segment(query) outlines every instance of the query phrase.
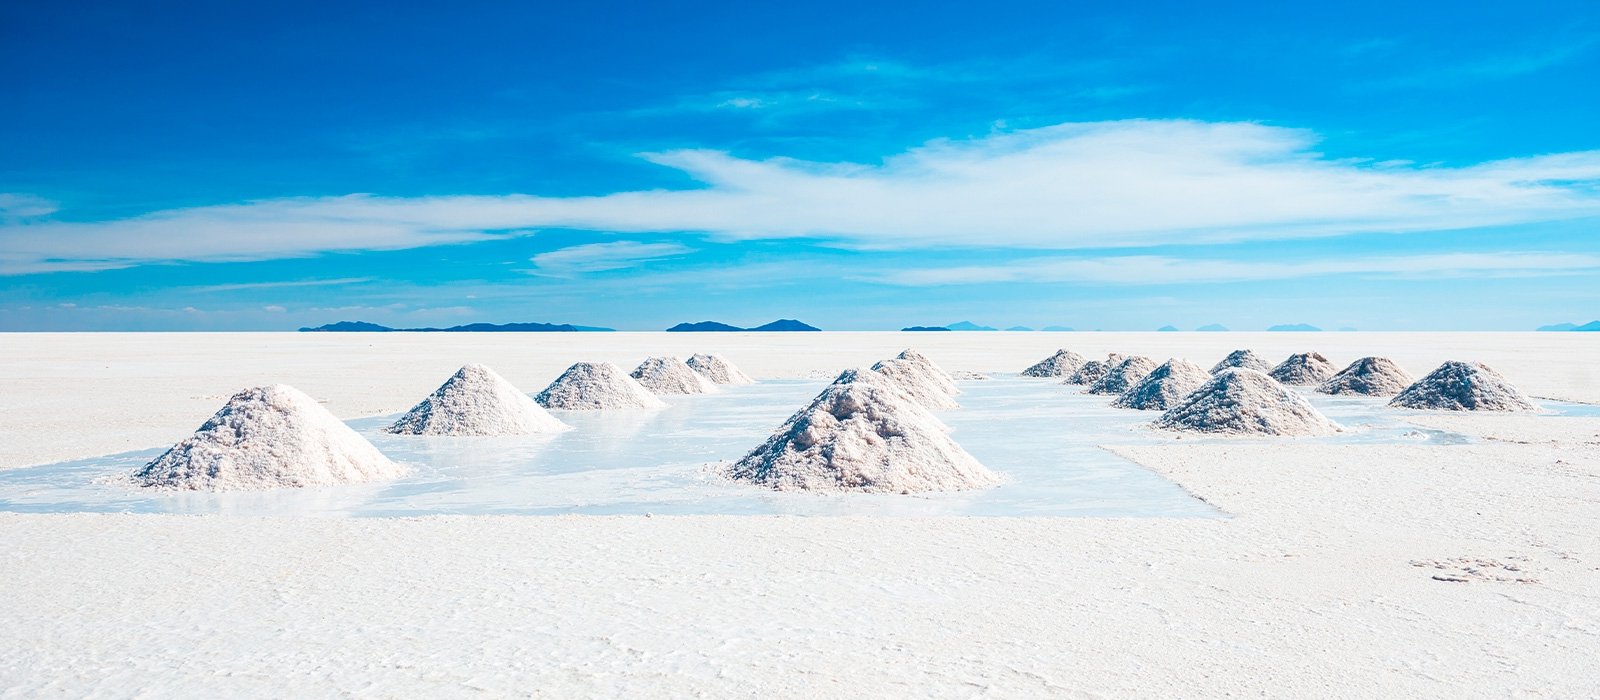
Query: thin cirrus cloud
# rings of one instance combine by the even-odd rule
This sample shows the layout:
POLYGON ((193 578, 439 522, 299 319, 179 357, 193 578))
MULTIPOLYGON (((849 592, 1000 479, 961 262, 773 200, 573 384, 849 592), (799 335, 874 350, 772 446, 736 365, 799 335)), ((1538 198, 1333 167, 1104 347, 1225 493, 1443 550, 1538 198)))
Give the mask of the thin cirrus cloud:
POLYGON ((645 154, 649 161, 684 172, 705 185, 699 189, 638 191, 557 199, 527 195, 390 198, 364 195, 276 200, 162 211, 128 219, 85 223, 34 219, 0 225, 0 273, 103 269, 151 262, 254 260, 304 256, 333 251, 388 250, 479 241, 550 227, 634 234, 693 232, 721 240, 805 238, 846 247, 888 249, 983 247, 1043 250, 1269 240, 1370 232, 1433 231, 1575 219, 1600 215, 1600 151, 1573 152, 1449 167, 1329 158, 1316 152, 1310 131, 1249 123, 1133 120, 1067 124, 958 141, 938 140, 874 164, 810 162, 786 158, 755 160, 704 149, 645 154))
POLYGON ((692 248, 676 243, 649 243, 630 241, 616 241, 572 246, 539 254, 530 258, 535 268, 529 272, 539 275, 562 277, 569 277, 581 274, 632 268, 650 262, 683 255, 692 252, 692 248))

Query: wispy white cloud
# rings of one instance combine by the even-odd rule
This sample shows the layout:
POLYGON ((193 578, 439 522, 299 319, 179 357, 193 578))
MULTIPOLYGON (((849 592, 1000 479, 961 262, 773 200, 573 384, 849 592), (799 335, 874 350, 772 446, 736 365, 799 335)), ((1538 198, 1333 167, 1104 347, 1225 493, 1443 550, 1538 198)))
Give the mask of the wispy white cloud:
POLYGON ((632 241, 616 241, 572 246, 538 254, 530 259, 534 266, 533 274, 561 277, 567 277, 588 273, 631 268, 650 262, 683 255, 694 251, 690 247, 675 243, 648 243, 632 241))
POLYGON ((0 192, 0 220, 11 218, 26 218, 44 216, 54 213, 59 209, 58 203, 36 195, 25 193, 8 193, 0 192))
POLYGON ((223 292, 305 287, 338 286, 357 284, 373 281, 372 277, 354 277, 344 278, 260 282, 240 283, 235 283, 189 287, 184 291, 201 293, 208 292, 223 292))
POLYGON ((388 198, 363 195, 281 200, 164 211, 130 219, 93 223, 34 221, 0 225, 0 273, 122 266, 154 261, 258 260, 354 250, 383 250, 487 240, 544 226, 634 234, 696 232, 724 240, 807 238, 861 248, 971 247, 1061 249, 1279 239, 1365 232, 1435 231, 1600 216, 1600 151, 1553 154, 1453 168, 1331 159, 1316 152, 1310 132, 1256 124, 1139 120, 1061 125, 959 141, 939 140, 874 164, 742 159, 717 151, 685 150, 646 154, 650 161, 683 171, 705 185, 700 189, 636 191, 597 196, 550 198, 525 195, 388 198))

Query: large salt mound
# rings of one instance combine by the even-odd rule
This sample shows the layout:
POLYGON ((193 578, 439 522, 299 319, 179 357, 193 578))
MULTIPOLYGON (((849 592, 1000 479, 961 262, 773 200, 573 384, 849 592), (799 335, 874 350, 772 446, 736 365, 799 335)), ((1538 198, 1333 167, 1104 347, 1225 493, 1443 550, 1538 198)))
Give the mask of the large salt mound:
POLYGON ((1209 370, 1214 374, 1229 368, 1237 367, 1256 370, 1264 373, 1272 370, 1272 365, 1248 349, 1240 349, 1232 352, 1209 370))
POLYGON ((1535 411, 1539 409, 1531 400, 1496 371, 1480 363, 1448 361, 1399 393, 1388 405, 1405 408, 1444 410, 1513 411, 1535 411))
POLYGON ((688 359, 686 364, 697 373, 716 384, 729 385, 740 385, 753 384, 755 381, 719 354, 695 354, 688 359))
POLYGON ((1216 374, 1201 387, 1183 399, 1154 422, 1155 426, 1163 429, 1239 435, 1267 435, 1286 436, 1325 435, 1338 432, 1341 428, 1318 411, 1301 396, 1259 371, 1231 367, 1216 374))
POLYGON ((1144 356, 1132 356, 1122 360, 1113 366, 1101 377, 1090 385, 1086 391, 1090 394, 1106 394, 1119 395, 1129 389, 1158 367, 1157 363, 1152 359, 1144 356))
POLYGON ((388 459, 372 445, 310 397, 292 387, 280 384, 243 390, 230 398, 227 403, 195 432, 134 473, 131 479, 140 486, 203 491, 235 491, 345 484, 395 478, 406 473, 406 469, 388 459))
POLYGON ((629 375, 653 393, 677 395, 712 393, 719 390, 713 382, 693 370, 688 364, 676 357, 654 357, 646 359, 629 375))
POLYGON ((1286 385, 1315 385, 1324 382, 1336 373, 1337 369, 1321 353, 1311 352, 1292 355, 1269 372, 1269 376, 1286 385))
POLYGON ((1174 406, 1184 398, 1205 384, 1212 376, 1200 365, 1181 359, 1169 359, 1122 394, 1112 403, 1114 407, 1144 410, 1165 410, 1174 406))
POLYGON ((1074 373, 1086 362, 1086 358, 1074 352, 1064 349, 1059 349, 1051 356, 1023 370, 1022 376, 1031 377, 1067 377, 1074 373))
POLYGON ((546 408, 577 410, 616 409, 657 409, 667 407, 664 403, 638 382, 614 364, 601 362, 597 363, 580 362, 573 365, 535 397, 535 401, 546 408))
POLYGON ((910 493, 979 489, 997 484, 1001 480, 947 435, 948 428, 900 388, 899 383, 874 371, 854 370, 847 372, 788 420, 761 445, 724 470, 726 477, 782 491, 796 490, 833 492, 910 493))
POLYGON ((461 368, 440 387, 385 430, 394 434, 454 436, 510 436, 562 431, 569 428, 495 372, 480 364, 469 364, 461 368))
POLYGON ((1118 353, 1110 353, 1105 360, 1090 360, 1081 364, 1063 383, 1081 385, 1092 385, 1107 374, 1110 370, 1126 358, 1118 353))
POLYGON ((1391 360, 1381 357, 1365 357, 1354 362, 1317 387, 1318 392, 1328 394, 1347 394, 1377 396, 1394 396, 1414 382, 1413 377, 1391 360))

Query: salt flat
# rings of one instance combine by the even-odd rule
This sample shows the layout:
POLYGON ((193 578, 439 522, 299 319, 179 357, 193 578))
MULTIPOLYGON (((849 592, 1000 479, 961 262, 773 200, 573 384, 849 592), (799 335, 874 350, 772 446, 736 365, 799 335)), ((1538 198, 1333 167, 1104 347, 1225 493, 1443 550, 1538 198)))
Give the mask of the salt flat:
MULTIPOLYGON (((1465 445, 1319 444, 1264 439, 1114 448, 1231 516, 1227 518, 917 518, 736 516, 331 518, 0 513, 0 612, 0 684, 10 696, 244 695, 271 696, 639 695, 973 696, 1258 695, 1589 696, 1600 693, 1600 441, 1600 418, 1427 414, 1410 421, 1476 437, 1465 445)), ((185 436, 238 387, 277 381, 297 385, 344 418, 401 412, 465 362, 483 362, 531 392, 579 358, 631 366, 648 355, 719 351, 756 378, 821 376, 915 346, 952 371, 1015 372, 1063 346, 1091 356, 1114 350, 1209 363, 1240 346, 1272 359, 1316 349, 1341 366, 1362 355, 1389 355, 1418 376, 1447 358, 1485 361, 1533 396, 1600 403, 1600 338, 1582 334, 799 333, 795 334, 96 334, 0 336, 0 466, 15 467, 159 446, 185 436)))

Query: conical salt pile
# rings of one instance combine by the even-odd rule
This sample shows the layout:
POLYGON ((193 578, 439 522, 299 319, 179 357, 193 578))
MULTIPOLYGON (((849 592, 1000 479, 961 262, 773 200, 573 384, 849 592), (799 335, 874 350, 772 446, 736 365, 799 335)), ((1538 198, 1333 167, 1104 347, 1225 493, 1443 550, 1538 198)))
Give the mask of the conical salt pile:
POLYGON ((1153 359, 1143 356, 1131 356, 1113 366, 1099 379, 1089 385, 1085 393, 1105 395, 1119 395, 1135 385, 1159 366, 1153 359))
POLYGON ((546 408, 576 410, 619 409, 657 409, 667 407, 664 403, 642 385, 614 364, 602 362, 596 363, 580 362, 573 365, 535 397, 535 401, 546 408))
POLYGON ((715 384, 692 369, 688 364, 676 357, 651 357, 642 362, 630 375, 647 389, 656 394, 669 395, 679 395, 712 393, 720 391, 715 384))
POLYGON ((1461 411, 1466 410, 1519 412, 1540 410, 1531 400, 1496 371, 1481 363, 1448 361, 1399 393, 1388 405, 1405 408, 1461 411))
POLYGON ((1079 385, 1092 385, 1107 374, 1111 369, 1125 359, 1120 353, 1110 353, 1105 360, 1090 360, 1081 364, 1078 369, 1068 376, 1064 383, 1079 385))
POLYGON ((1292 355, 1269 372, 1269 376, 1286 385, 1319 385, 1334 375, 1338 371, 1321 353, 1311 352, 1292 355))
POLYGON ((1319 393, 1376 396, 1394 396, 1414 382, 1413 377, 1391 360, 1381 357, 1365 357, 1354 362, 1321 384, 1317 389, 1319 393))
POLYGON ((952 397, 960 393, 951 376, 925 356, 913 350, 906 350, 896 357, 878 362, 871 367, 873 371, 893 380, 913 401, 928 409, 947 409, 960 407, 952 397))
POLYGON ((1210 369, 1213 374, 1229 368, 1238 367, 1260 371, 1264 373, 1268 372, 1272 369, 1272 365, 1248 349, 1240 349, 1232 352, 1210 369))
POLYGON ((1174 406, 1184 398, 1198 389, 1211 379, 1211 374, 1199 365, 1182 359, 1170 359, 1147 375, 1139 382, 1118 397, 1113 403, 1114 407, 1144 410, 1165 410, 1174 406))
POLYGON ((1027 368, 1020 374, 1027 377, 1066 377, 1071 375, 1087 361, 1084 357, 1074 352, 1064 349, 1059 349, 1054 354, 1027 368))
POLYGON ((295 487, 324 486, 391 479, 404 475, 408 470, 381 454, 371 443, 344 424, 312 398, 290 386, 280 384, 249 389, 237 393, 190 437, 180 442, 131 475, 139 486, 202 491, 237 491, 295 487))
POLYGON ((469 364, 461 368, 435 391, 385 430, 394 434, 452 436, 510 436, 563 431, 569 428, 495 372, 480 364, 469 364))
POLYGON ((744 385, 756 383, 751 378, 719 354, 696 354, 687 359, 687 365, 696 372, 715 384, 728 385, 744 385))
POLYGON ((764 443, 724 470, 724 476, 777 490, 838 491, 885 493, 911 493, 979 489, 997 484, 1001 480, 952 440, 945 425, 899 388, 899 383, 874 371, 853 370, 822 391, 808 406, 793 415, 764 443))
POLYGON ((1332 434, 1342 429, 1318 411, 1302 397, 1263 373, 1243 368, 1230 368, 1216 374, 1204 385, 1183 399, 1154 422, 1155 426, 1163 429, 1239 435, 1310 436, 1332 434))

